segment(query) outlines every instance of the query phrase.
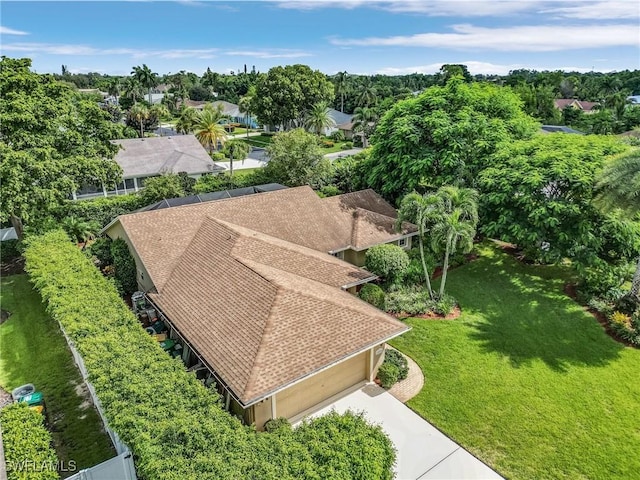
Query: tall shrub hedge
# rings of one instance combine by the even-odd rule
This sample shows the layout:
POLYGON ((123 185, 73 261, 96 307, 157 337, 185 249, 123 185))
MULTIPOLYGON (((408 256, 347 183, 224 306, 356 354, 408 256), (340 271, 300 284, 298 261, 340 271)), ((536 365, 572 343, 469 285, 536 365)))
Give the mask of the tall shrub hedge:
POLYGON ((26 269, 45 302, 49 312, 63 327, 82 356, 110 425, 133 451, 139 475, 147 480, 220 479, 288 479, 301 478, 318 479, 331 478, 350 479, 391 478, 395 454, 392 444, 380 427, 367 424, 360 416, 350 413, 345 415, 313 420, 289 432, 259 433, 252 427, 246 427, 224 410, 215 391, 206 388, 191 374, 187 372, 179 359, 173 359, 143 330, 114 287, 69 240, 62 231, 52 231, 30 240, 25 252, 26 269))
POLYGON ((109 197, 75 201, 68 201, 61 206, 54 212, 54 216, 60 220, 69 217, 74 217, 89 222, 97 222, 102 228, 119 215, 130 213, 146 205, 144 198, 138 194, 128 194, 109 197))
POLYGON ((57 471, 57 457, 51 445, 52 441, 51 435, 43 423, 43 416, 35 411, 30 409, 23 403, 15 403, 0 410, 0 426, 2 430, 2 437, 8 480, 51 480, 59 478, 57 471))

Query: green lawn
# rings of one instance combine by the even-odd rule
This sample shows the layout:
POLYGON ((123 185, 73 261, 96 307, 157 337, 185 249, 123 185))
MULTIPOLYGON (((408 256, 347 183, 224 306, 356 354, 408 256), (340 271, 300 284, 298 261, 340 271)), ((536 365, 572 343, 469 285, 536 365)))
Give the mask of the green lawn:
POLYGON ((271 142, 274 136, 266 135, 260 135, 256 136, 238 138, 253 146, 259 147, 263 148, 268 146, 271 142))
POLYGON ((421 366, 425 376, 425 388, 407 405, 509 479, 640 479, 640 350, 625 347, 609 338, 594 318, 564 294, 562 290, 567 274, 558 268, 526 266, 492 247, 480 246, 480 259, 450 272, 447 289, 460 301, 464 312, 458 320, 406 320, 414 329, 390 343, 410 356, 421 366))
POLYGON ((44 393, 48 414, 48 426, 52 433, 57 454, 61 461, 75 460, 78 468, 87 468, 114 456, 115 452, 95 409, 86 402, 86 396, 76 392, 81 391, 82 379, 57 323, 46 314, 38 293, 33 290, 26 275, 13 275, 1 279, 1 307, 13 314, 0 327, 0 385, 8 391, 24 383, 32 383, 44 393))
POLYGON ((353 147, 346 147, 343 142, 336 142, 333 147, 328 148, 324 148, 323 146, 322 150, 323 154, 333 153, 345 150, 352 148, 353 147))

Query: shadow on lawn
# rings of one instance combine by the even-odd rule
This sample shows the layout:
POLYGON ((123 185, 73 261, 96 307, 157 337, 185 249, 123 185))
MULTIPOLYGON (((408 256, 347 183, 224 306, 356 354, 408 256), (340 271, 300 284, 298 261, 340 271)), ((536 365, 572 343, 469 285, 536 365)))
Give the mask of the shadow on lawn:
POLYGON ((603 366, 619 357, 620 352, 624 347, 610 339, 596 320, 562 292, 563 281, 551 274, 550 268, 523 265, 504 254, 500 253, 470 264, 464 268, 465 274, 456 278, 456 283, 451 285, 452 291, 469 314, 470 338, 479 342, 486 352, 497 352, 507 357, 514 367, 526 366, 538 358, 556 371, 564 372, 571 365, 603 366))

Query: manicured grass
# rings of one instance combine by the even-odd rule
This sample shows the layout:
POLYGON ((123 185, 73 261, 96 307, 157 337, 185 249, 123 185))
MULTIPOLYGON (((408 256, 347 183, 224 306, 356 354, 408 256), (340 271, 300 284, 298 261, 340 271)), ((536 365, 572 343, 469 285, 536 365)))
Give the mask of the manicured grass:
POLYGON ((253 146, 260 147, 264 148, 270 144, 274 136, 266 135, 259 135, 255 136, 240 138, 238 138, 253 146))
POLYGON ((509 479, 623 479, 640 478, 640 350, 625 347, 609 338, 594 318, 562 292, 567 272, 557 268, 524 265, 492 247, 484 245, 479 248, 481 256, 478 260, 450 272, 447 290, 459 300, 464 313, 456 320, 406 320, 414 329, 390 343, 412 357, 421 367, 425 376, 425 388, 407 405, 509 479))
POLYGON ((344 142, 336 142, 333 147, 328 148, 324 148, 323 146, 322 150, 323 154, 334 153, 352 148, 353 147, 348 147, 344 146, 344 142))
POLYGON ((90 467, 114 456, 115 452, 96 411, 91 404, 86 403, 87 397, 81 391, 82 379, 57 323, 46 314, 40 296, 32 288, 26 275, 13 275, 1 279, 1 308, 12 313, 9 319, 0 326, 0 385, 8 391, 24 383, 33 383, 44 395, 48 413, 47 425, 52 432, 56 451, 59 459, 67 464, 69 460, 74 460, 80 469, 90 467))

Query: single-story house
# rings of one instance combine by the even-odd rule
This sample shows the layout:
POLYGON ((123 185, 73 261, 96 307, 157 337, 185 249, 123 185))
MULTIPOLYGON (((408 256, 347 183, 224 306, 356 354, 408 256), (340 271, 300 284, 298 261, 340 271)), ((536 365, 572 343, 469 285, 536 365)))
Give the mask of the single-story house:
POLYGON ((114 140, 113 143, 121 147, 114 159, 123 170, 123 181, 118 185, 85 186, 82 190, 74 194, 73 198, 77 199, 130 193, 135 192, 142 188, 146 179, 168 173, 186 172, 190 177, 197 178, 203 174, 220 172, 225 169, 216 166, 205 149, 194 135, 180 135, 176 136, 141 138, 114 140))
POLYGON ((283 417, 294 421, 373 379, 383 358, 384 343, 410 329, 404 324, 354 296, 359 286, 377 278, 357 265, 362 263, 366 249, 376 244, 393 243, 409 248, 417 227, 404 223, 399 233, 394 229, 396 211, 375 192, 368 190, 322 199, 310 187, 304 186, 196 204, 122 215, 104 229, 108 237, 125 239, 136 262, 138 285, 169 327, 169 336, 182 345, 182 358, 188 368, 205 372, 204 383, 214 383, 229 409, 260 429, 268 419, 283 417))
POLYGON ((341 130, 340 126, 351 122, 354 115, 347 114, 331 108, 328 112, 329 117, 333 120, 333 126, 323 128, 322 134, 328 136, 337 131, 341 130))
POLYGON ((257 128, 258 124, 256 118, 252 116, 248 116, 244 113, 240 111, 240 107, 233 103, 221 100, 211 102, 207 101, 194 101, 189 99, 185 100, 185 105, 186 105, 197 110, 203 110, 206 105, 209 104, 216 108, 221 107, 223 115, 224 115, 230 118, 231 122, 243 124, 248 123, 253 128, 257 128))
POLYGON ((593 102, 585 101, 574 99, 554 99, 554 105, 556 109, 562 110, 569 107, 581 110, 586 114, 590 114, 595 112, 595 107, 600 105, 598 102, 593 102))

